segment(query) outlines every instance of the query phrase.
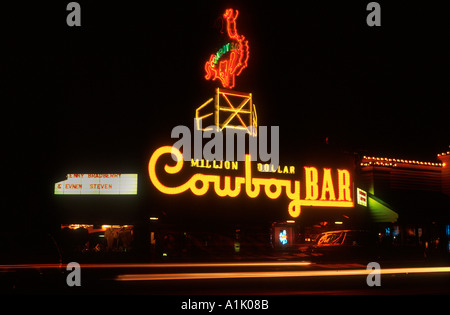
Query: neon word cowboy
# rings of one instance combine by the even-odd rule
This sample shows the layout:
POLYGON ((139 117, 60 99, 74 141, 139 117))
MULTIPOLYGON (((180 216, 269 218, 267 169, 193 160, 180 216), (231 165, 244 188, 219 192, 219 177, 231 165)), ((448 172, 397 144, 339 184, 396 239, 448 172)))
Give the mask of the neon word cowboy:
POLYGON ((293 181, 284 179, 268 178, 258 178, 252 177, 251 158, 247 153, 245 157, 245 177, 234 177, 234 189, 231 189, 231 176, 224 176, 223 184, 221 184, 222 180, 220 175, 208 175, 199 173, 195 174, 188 180, 179 186, 171 187, 164 185, 158 177, 156 170, 156 164, 161 156, 167 154, 172 154, 172 157, 176 162, 175 166, 171 166, 167 164, 163 167, 166 173, 172 175, 179 173, 183 166, 184 162, 182 154, 177 148, 170 146, 164 146, 157 149, 152 155, 149 161, 148 168, 150 180, 157 190, 163 193, 173 195, 182 193, 189 190, 196 196, 206 195, 212 183, 215 193, 220 197, 237 197, 241 192, 242 185, 244 185, 245 192, 249 198, 257 198, 263 188, 267 197, 271 199, 276 199, 280 197, 284 189, 286 196, 291 200, 288 206, 288 212, 291 217, 299 217, 301 210, 301 206, 344 207, 353 207, 350 172, 344 169, 337 169, 338 179, 337 199, 332 179, 331 169, 327 168, 323 169, 322 183, 319 186, 318 177, 318 170, 314 167, 305 167, 305 187, 306 195, 305 199, 301 199, 300 192, 300 180, 293 181))

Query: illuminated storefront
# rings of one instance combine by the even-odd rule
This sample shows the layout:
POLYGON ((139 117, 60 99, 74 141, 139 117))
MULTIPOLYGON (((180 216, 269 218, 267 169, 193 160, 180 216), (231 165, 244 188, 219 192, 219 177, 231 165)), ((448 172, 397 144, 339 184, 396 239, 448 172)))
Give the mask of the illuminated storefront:
POLYGON ((66 175, 66 179, 54 184, 54 205, 58 210, 55 215, 60 223, 60 231, 57 236, 63 256, 67 259, 71 257, 77 259, 88 258, 92 256, 107 255, 130 252, 134 246, 135 232, 135 224, 138 220, 138 174, 122 174, 118 173, 96 174, 73 173, 66 175))
MULTIPOLYGON (((305 148, 293 160, 287 161, 280 157, 279 163, 272 163, 251 152, 251 143, 261 143, 260 121, 255 103, 259 96, 247 91, 236 91, 237 79, 248 66, 251 44, 237 29, 238 10, 228 9, 223 13, 228 39, 214 50, 204 65, 205 79, 221 85, 205 92, 205 98, 212 96, 199 106, 192 106, 194 122, 194 156, 186 158, 189 143, 181 148, 174 145, 173 140, 149 145, 148 155, 140 157, 139 165, 133 165, 135 171, 115 174, 69 174, 55 182, 54 191, 55 202, 62 230, 67 233, 78 230, 89 236, 97 236, 87 246, 81 241, 82 250, 101 252, 129 252, 139 247, 145 259, 194 259, 198 257, 221 259, 250 255, 261 257, 268 254, 288 252, 299 253, 299 245, 312 242, 321 232, 336 230, 372 230, 396 240, 406 240, 406 234, 413 234, 425 248, 436 244, 434 236, 425 241, 425 235, 431 228, 417 225, 411 233, 407 224, 418 224, 410 214, 411 203, 417 203, 416 191, 431 191, 433 200, 439 198, 436 220, 447 232, 441 239, 447 242, 449 237, 448 202, 449 189, 448 152, 439 155, 440 162, 423 162, 400 159, 360 156, 324 145, 323 152, 318 153, 305 148), (210 159, 196 156, 196 148, 220 145, 213 138, 204 146, 195 142, 195 134, 204 132, 242 133, 246 146, 241 158, 210 159)), ((231 149, 238 153, 238 140, 231 149)), ((415 213, 428 213, 419 208, 415 213)))
POLYGON ((336 230, 371 230, 391 246, 405 246, 416 250, 415 255, 430 255, 449 250, 450 198, 445 192, 448 187, 448 161, 450 154, 443 153, 438 156, 439 162, 434 162, 363 156, 359 159, 346 154, 346 170, 332 167, 290 165, 285 173, 276 169, 270 172, 250 161, 230 163, 228 167, 211 162, 174 162, 170 156, 171 146, 157 151, 142 174, 69 174, 65 181, 55 183, 55 197, 61 210, 72 209, 61 222, 61 229, 66 236, 77 229, 84 230, 86 244, 82 250, 100 253, 129 252, 136 243, 136 228, 141 228, 140 248, 144 248, 149 259, 227 258, 251 254, 255 257, 285 252, 299 254, 300 245, 310 243, 322 232, 336 230), (116 189, 120 179, 125 180, 126 194, 117 189, 115 194, 103 194, 97 189, 116 189), (341 207, 329 202, 338 202, 347 197, 355 203, 348 207, 341 207), (141 195, 138 186, 144 186, 151 191, 152 199, 141 195), (289 203, 301 201, 301 211, 296 216, 295 207, 290 208, 289 203), (108 228, 117 236, 106 237, 108 228), (131 237, 124 241, 123 232, 131 237), (87 185, 88 191, 83 191, 83 185, 87 185), (295 196, 296 188, 301 198, 295 196), (290 185, 299 185, 293 190, 290 185))
POLYGON ((402 158, 378 157, 363 156, 360 162, 360 169, 361 183, 367 190, 369 211, 372 222, 378 224, 380 236, 388 238, 395 245, 402 245, 417 249, 417 256, 423 257, 442 254, 444 252, 450 253, 449 248, 450 240, 447 232, 450 221, 450 195, 447 188, 450 182, 448 167, 448 152, 444 152, 437 155, 439 161, 421 161, 402 158))

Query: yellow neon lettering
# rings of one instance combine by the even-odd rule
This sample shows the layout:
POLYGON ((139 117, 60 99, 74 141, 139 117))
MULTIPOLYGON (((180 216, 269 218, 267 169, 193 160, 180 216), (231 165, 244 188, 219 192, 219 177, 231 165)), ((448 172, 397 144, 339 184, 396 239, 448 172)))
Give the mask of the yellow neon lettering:
POLYGON ((197 159, 198 160, 191 159, 191 167, 199 167, 199 160, 197 159))
POLYGON ((224 179, 224 187, 222 190, 220 187, 220 177, 218 176, 215 180, 214 184, 214 188, 217 195, 221 197, 229 196, 231 197, 235 197, 239 195, 241 190, 241 186, 245 181, 246 180, 242 177, 235 177, 235 188, 233 191, 231 188, 231 180, 230 176, 225 176, 224 179))
POLYGON ((323 168, 323 172, 324 170, 323 177, 322 194, 320 200, 327 200, 326 196, 327 192, 329 194, 329 198, 328 199, 332 201, 336 200, 331 174, 331 169, 327 168, 323 168))
POLYGON ((301 211, 301 205, 300 201, 293 200, 289 203, 288 208, 288 212, 290 216, 295 218, 299 216, 301 211))
POLYGON ((202 160, 195 159, 197 160, 191 159, 191 167, 204 168, 225 169, 238 170, 238 162, 236 161, 218 161, 214 160, 212 161, 201 159, 202 160))
POLYGON ((272 183, 265 182, 265 192, 268 197, 272 199, 277 199, 281 194, 282 190, 282 186, 277 179, 272 179, 268 181, 271 181, 272 183), (275 191, 273 192, 271 189, 271 187, 275 187, 275 191))
POLYGON ((253 185, 253 183, 251 175, 251 164, 250 155, 246 154, 245 157, 245 184, 246 192, 249 197, 254 198, 258 196, 260 192, 260 186, 255 184, 256 185, 253 185), (253 191, 252 186, 256 187, 253 191))
POLYGON ((292 192, 291 187, 291 181, 289 180, 285 180, 286 192, 287 197, 292 200, 291 201, 288 206, 288 211, 292 218, 293 217, 298 217, 300 214, 301 210, 300 189, 300 181, 294 181, 294 192, 292 192))
POLYGON ((331 207, 354 207, 353 202, 349 201, 338 201, 318 200, 301 200, 301 205, 304 206, 312 206, 331 207))
POLYGON ((209 183, 210 181, 214 181, 215 178, 219 178, 219 176, 215 175, 194 174, 188 182, 190 182, 191 183, 190 188, 192 192, 193 193, 198 196, 204 195, 209 189, 209 183), (198 181, 199 182, 201 183, 201 187, 197 187, 197 186, 198 181))
POLYGON ((304 167, 305 171, 306 196, 305 199, 310 200, 315 200, 317 199, 319 194, 318 185, 318 172, 316 168, 314 167, 304 167))
MULTIPOLYGON (((175 165, 164 165, 164 171, 168 174, 175 174, 181 171, 184 163, 182 153, 177 149, 170 146, 163 146, 155 151, 152 155, 148 164, 148 168, 150 179, 154 186, 160 191, 166 194, 180 194, 190 189, 193 194, 199 196, 205 195, 208 191, 212 182, 215 193, 221 197, 235 197, 239 195, 244 184, 246 193, 249 197, 256 198, 261 193, 261 186, 264 186, 264 191, 267 197, 271 199, 276 199, 280 197, 284 186, 286 195, 291 201, 288 206, 288 212, 291 217, 298 217, 301 212, 301 206, 344 207, 354 207, 350 193, 350 174, 348 170, 338 170, 339 186, 339 198, 337 202, 335 199, 334 188, 332 182, 331 169, 324 169, 324 177, 322 185, 322 195, 320 200, 317 200, 318 196, 318 173, 316 168, 312 167, 305 167, 306 198, 302 200, 300 194, 300 181, 295 180, 293 186, 291 180, 286 180, 271 178, 252 178, 251 163, 251 157, 247 153, 245 157, 245 177, 235 177, 234 182, 234 189, 231 188, 231 176, 224 176, 223 186, 221 183, 221 176, 217 175, 207 175, 199 173, 195 174, 186 182, 176 187, 169 187, 162 184, 158 177, 156 170, 156 166, 160 157, 165 154, 172 154, 175 161, 175 165), (326 194, 330 196, 326 200, 326 194)), ((204 160, 191 160, 191 165, 201 165, 205 166, 204 160)), ((231 164, 228 163, 228 170, 231 164)), ((262 167, 259 163, 258 167, 262 167)))
POLYGON ((190 181, 180 186, 176 187, 168 187, 162 184, 159 180, 156 174, 156 163, 161 155, 166 154, 174 153, 177 160, 176 165, 172 167, 166 164, 164 168, 167 174, 172 174, 176 173, 180 171, 184 163, 182 154, 179 150, 175 149, 172 151, 172 146, 164 146, 157 149, 153 154, 150 159, 148 167, 150 179, 155 187, 160 191, 167 194, 179 194, 185 191, 190 188, 190 181))
POLYGON ((338 183, 339 189, 338 200, 341 201, 352 201, 350 190, 350 183, 351 185, 350 178, 350 174, 348 170, 342 169, 338 169, 338 183))

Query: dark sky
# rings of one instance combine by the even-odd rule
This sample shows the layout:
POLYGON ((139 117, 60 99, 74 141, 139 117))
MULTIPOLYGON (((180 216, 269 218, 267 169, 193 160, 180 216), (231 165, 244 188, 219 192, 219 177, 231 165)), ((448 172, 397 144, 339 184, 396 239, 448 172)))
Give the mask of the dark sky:
POLYGON ((40 2, 14 4, 2 11, 2 46, 5 54, 0 63, 4 83, 2 87, 2 108, 9 113, 3 116, 2 130, 5 151, 2 161, 24 177, 46 178, 45 185, 51 185, 69 172, 135 172, 146 165, 150 155, 156 147, 173 143, 170 137, 171 128, 181 124, 191 127, 196 108, 213 95, 218 83, 204 80, 204 62, 220 47, 218 19, 228 6, 239 10, 238 29, 250 43, 249 65, 236 80, 236 91, 251 92, 258 111, 259 125, 280 125, 281 152, 304 152, 329 139, 330 143, 348 150, 359 150, 371 155, 396 157, 434 161, 437 153, 447 150, 450 143, 448 93, 449 79, 448 18, 442 8, 433 3, 381 2, 381 27, 369 27, 366 23, 368 1, 334 1, 306 4, 289 1, 193 1, 157 3, 151 0, 146 6, 135 2, 80 1, 82 27, 66 26, 66 3, 44 3, 40 2))

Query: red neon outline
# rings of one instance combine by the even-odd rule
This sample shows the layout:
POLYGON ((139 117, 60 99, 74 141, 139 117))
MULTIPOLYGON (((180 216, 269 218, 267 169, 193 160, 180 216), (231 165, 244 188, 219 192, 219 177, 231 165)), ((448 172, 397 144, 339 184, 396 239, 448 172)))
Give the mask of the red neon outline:
POLYGON ((212 54, 209 59, 205 64, 205 69, 206 73, 205 78, 208 80, 212 80, 219 79, 223 87, 231 89, 235 86, 235 76, 239 76, 244 68, 246 68, 249 56, 249 48, 248 41, 245 40, 245 36, 238 34, 236 27, 236 21, 239 13, 238 9, 233 16, 233 9, 227 9, 223 15, 224 18, 227 24, 227 33, 229 38, 237 43, 238 50, 230 50, 229 59, 224 58, 218 62, 218 66, 214 65, 214 61, 216 54, 212 54))

